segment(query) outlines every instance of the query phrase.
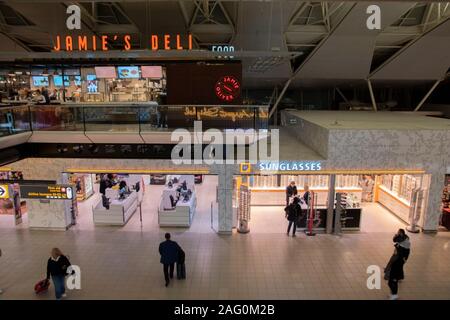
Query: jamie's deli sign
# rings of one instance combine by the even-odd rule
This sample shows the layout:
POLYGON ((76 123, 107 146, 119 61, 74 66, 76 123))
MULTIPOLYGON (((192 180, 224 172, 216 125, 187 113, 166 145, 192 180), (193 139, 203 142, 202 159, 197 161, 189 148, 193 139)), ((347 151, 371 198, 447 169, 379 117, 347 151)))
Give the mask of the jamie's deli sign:
MULTIPOLYGON (((103 35, 99 36, 91 35, 80 35, 76 36, 68 35, 57 35, 54 41, 53 51, 108 51, 112 44, 116 49, 118 43, 121 47, 119 49, 128 51, 132 49, 132 39, 131 35, 103 35)), ((151 35, 148 44, 148 48, 155 51, 158 50, 191 50, 193 42, 192 36, 191 34, 185 35, 176 34, 176 35, 165 34, 163 35, 151 35)))
MULTIPOLYGON (((82 34, 81 29, 82 24, 81 15, 81 8, 77 5, 68 5, 66 12, 67 16, 66 23, 67 30, 77 30, 78 35, 57 35, 53 41, 53 51, 108 51, 110 47, 118 48, 127 51, 132 49, 132 36, 128 34, 102 35, 82 34)), ((178 34, 168 34, 156 35, 150 35, 148 42, 148 47, 152 50, 191 50, 193 45, 193 39, 191 34, 184 35, 178 34)))

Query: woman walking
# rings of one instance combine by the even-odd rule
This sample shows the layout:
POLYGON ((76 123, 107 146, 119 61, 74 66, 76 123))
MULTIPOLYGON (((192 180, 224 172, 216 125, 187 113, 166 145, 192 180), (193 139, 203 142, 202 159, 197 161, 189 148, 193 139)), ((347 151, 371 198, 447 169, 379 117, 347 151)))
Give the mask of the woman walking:
POLYGON ((66 297, 65 288, 65 277, 67 274, 67 268, 71 265, 67 257, 63 255, 63 254, 59 248, 53 248, 51 252, 51 256, 48 260, 47 267, 47 280, 52 279, 55 289, 55 295, 57 300, 66 297))

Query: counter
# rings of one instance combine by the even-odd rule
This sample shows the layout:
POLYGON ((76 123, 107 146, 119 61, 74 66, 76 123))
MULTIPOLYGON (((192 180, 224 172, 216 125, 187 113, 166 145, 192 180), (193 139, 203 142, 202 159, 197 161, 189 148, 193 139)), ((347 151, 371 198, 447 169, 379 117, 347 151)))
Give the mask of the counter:
POLYGON ((137 193, 133 191, 126 198, 122 200, 116 199, 110 201, 110 206, 109 210, 103 207, 103 203, 101 198, 95 207, 93 207, 93 220, 96 225, 118 225, 122 226, 126 224, 133 214, 135 213, 138 206, 138 197, 137 193))
MULTIPOLYGON (((161 196, 161 200, 158 212, 158 222, 160 226, 173 227, 188 227, 191 225, 196 208, 196 194, 197 193, 193 192, 188 202, 184 202, 181 200, 178 201, 175 208, 172 209, 165 207, 164 194, 161 196)), ((163 190, 167 192, 172 192, 172 190, 163 190)))
POLYGON ((411 207, 409 202, 399 197, 394 193, 382 185, 378 185, 377 189, 377 201, 399 218, 405 222, 409 224, 409 215, 411 207))
MULTIPOLYGON (((286 201, 286 188, 284 187, 271 188, 257 187, 251 187, 251 206, 272 206, 285 205, 286 201)), ((320 206, 326 206, 327 202, 328 194, 328 188, 318 188, 310 187, 310 190, 317 194, 317 204, 320 206)), ((349 187, 345 188, 336 188, 336 193, 353 193, 358 199, 362 199, 362 188, 356 187, 349 187)), ((298 188, 298 192, 303 195, 304 191, 302 188, 298 188)))
MULTIPOLYGON (((362 208, 345 208, 345 219, 342 223, 342 231, 359 231, 361 222, 362 208)), ((319 206, 316 210, 313 225, 313 230, 318 231, 325 231, 327 222, 327 208, 324 206, 319 206)), ((307 214, 298 220, 297 227, 301 230, 307 229, 307 214)), ((334 208, 333 223, 333 229, 334 227, 335 209, 334 208)), ((305 209, 302 205, 302 209, 305 209)))

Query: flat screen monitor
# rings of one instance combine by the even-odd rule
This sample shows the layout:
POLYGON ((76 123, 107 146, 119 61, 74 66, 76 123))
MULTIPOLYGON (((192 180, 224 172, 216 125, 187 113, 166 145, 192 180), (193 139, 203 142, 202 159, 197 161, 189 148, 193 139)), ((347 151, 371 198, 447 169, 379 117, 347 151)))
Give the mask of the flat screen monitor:
POLYGON ((118 73, 119 78, 124 79, 130 79, 128 78, 138 79, 140 78, 139 69, 139 67, 135 66, 120 66, 122 67, 117 67, 118 73))
MULTIPOLYGON (((81 86, 81 76, 76 76, 72 77, 72 79, 68 76, 64 76, 64 85, 65 87, 69 87, 71 84, 75 83, 76 86, 81 86)), ((53 76, 53 81, 55 86, 58 87, 62 87, 62 76, 53 76)))
POLYGON ((142 76, 143 78, 160 79, 161 79, 163 75, 162 72, 162 67, 160 66, 141 66, 142 76))
POLYGON ((95 73, 97 78, 116 78, 116 72, 115 67, 111 66, 106 66, 108 67, 95 67, 95 73))
POLYGON ((70 69, 64 69, 64 75, 71 76, 80 76, 80 69, 76 68, 72 68, 70 69))
POLYGON ((88 93, 94 93, 98 92, 98 82, 96 76, 91 74, 89 76, 88 74, 86 78, 87 82, 87 89, 88 93))
POLYGON ((33 86, 38 87, 45 87, 49 86, 49 81, 48 76, 33 76, 32 78, 33 86))

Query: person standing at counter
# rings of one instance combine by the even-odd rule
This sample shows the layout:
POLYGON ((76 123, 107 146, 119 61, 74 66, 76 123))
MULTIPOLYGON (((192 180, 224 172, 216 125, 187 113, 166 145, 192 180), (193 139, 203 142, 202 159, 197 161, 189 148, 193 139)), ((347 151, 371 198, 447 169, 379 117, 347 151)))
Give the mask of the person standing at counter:
POLYGON ((159 252, 161 256, 160 262, 163 264, 163 269, 165 281, 165 286, 167 287, 169 285, 170 281, 173 277, 175 264, 178 260, 178 256, 181 249, 177 242, 171 240, 170 241, 171 237, 170 233, 166 233, 165 238, 166 240, 160 243, 159 248, 159 252))
POLYGON ((295 196, 298 194, 297 188, 295 184, 295 181, 291 181, 290 183, 291 184, 286 187, 286 206, 290 205, 289 204, 290 197, 295 196))
POLYGON ((306 205, 309 205, 310 203, 311 197, 311 193, 309 189, 309 186, 307 185, 304 186, 305 193, 303 195, 303 199, 306 205))
POLYGON ((300 200, 298 197, 294 197, 293 202, 286 207, 286 218, 287 218, 289 222, 287 230, 287 234, 289 237, 289 233, 292 225, 293 225, 293 232, 292 236, 294 237, 296 236, 296 232, 297 222, 299 217, 301 213, 301 208, 300 203, 299 205, 300 200))
POLYGON ((41 104, 46 104, 46 99, 42 93, 41 90, 36 90, 36 94, 34 100, 36 103, 41 104))

